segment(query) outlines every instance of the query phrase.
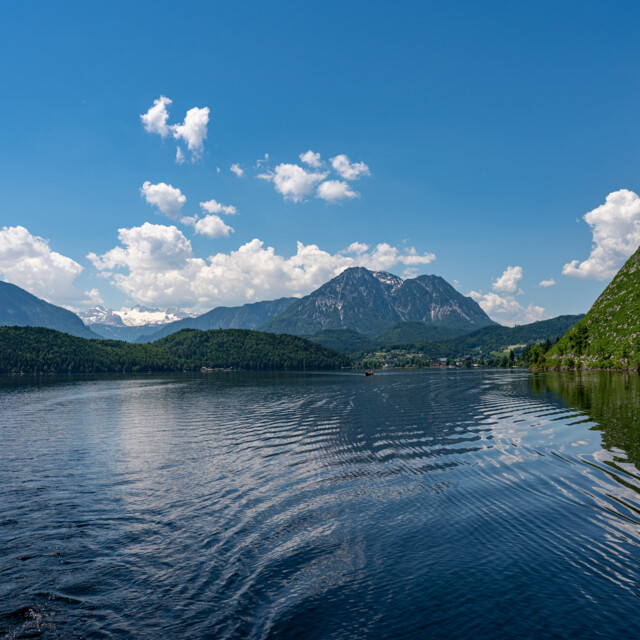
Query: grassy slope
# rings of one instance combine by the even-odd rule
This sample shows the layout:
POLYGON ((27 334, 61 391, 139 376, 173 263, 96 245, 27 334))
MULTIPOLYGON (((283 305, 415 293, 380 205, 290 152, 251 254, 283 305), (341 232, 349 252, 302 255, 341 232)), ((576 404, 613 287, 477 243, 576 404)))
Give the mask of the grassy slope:
POLYGON ((602 369, 606 368, 635 369, 640 368, 640 249, 631 257, 596 301, 583 320, 570 329, 556 345, 547 353, 544 368, 585 368, 602 369))

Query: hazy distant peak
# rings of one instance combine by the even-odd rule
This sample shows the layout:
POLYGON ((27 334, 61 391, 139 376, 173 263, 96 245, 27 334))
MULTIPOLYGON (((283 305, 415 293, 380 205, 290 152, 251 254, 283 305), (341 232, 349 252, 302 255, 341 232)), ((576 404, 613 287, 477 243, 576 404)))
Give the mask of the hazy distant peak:
POLYGON ((78 314, 87 325, 98 324, 113 326, 126 326, 130 327, 156 325, 162 325, 192 316, 176 307, 171 307, 164 309, 153 308, 140 305, 130 307, 123 307, 119 310, 106 309, 100 305, 78 314))

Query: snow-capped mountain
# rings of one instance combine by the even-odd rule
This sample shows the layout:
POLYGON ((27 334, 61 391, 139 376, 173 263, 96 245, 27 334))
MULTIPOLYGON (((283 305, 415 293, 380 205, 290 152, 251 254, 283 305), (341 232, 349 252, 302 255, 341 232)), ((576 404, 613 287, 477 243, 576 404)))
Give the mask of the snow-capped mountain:
POLYGON ((118 327, 138 327, 162 325, 192 316, 176 307, 171 307, 164 309, 153 308, 137 305, 133 307, 123 307, 119 310, 107 309, 102 306, 92 308, 78 314, 86 325, 92 325, 97 324, 118 327))

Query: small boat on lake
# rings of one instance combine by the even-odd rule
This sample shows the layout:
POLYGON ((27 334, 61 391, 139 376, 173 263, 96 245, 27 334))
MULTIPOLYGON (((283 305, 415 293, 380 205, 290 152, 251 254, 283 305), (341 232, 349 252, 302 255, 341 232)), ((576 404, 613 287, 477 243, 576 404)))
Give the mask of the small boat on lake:
POLYGON ((366 377, 375 375, 373 370, 365 370, 364 374, 365 376, 366 377))

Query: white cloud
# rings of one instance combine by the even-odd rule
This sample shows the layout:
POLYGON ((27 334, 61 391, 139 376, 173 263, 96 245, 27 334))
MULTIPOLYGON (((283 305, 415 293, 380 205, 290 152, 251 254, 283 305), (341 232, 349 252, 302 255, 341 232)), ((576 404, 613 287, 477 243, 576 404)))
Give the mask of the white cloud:
POLYGON ((369 167, 363 162, 351 163, 347 155, 341 154, 330 159, 332 165, 335 171, 343 178, 347 180, 352 180, 360 178, 362 176, 369 176, 370 172, 369 167))
POLYGON ((174 305, 202 311, 223 304, 231 305, 286 296, 305 295, 350 266, 363 266, 376 270, 388 270, 398 264, 414 265, 419 257, 424 263, 434 258, 432 254, 418 255, 415 250, 403 251, 384 243, 378 245, 372 250, 360 243, 353 243, 347 250, 334 254, 322 250, 317 246, 298 243, 296 253, 288 257, 276 254, 274 249, 255 239, 228 253, 219 253, 204 259, 194 257, 190 241, 174 226, 165 226, 146 223, 139 227, 118 230, 120 245, 100 256, 90 253, 89 258, 98 270, 109 272, 113 283, 130 298, 139 303, 160 306, 174 305))
POLYGON ((428 264, 436 259, 435 254, 431 253, 426 253, 422 255, 419 255, 414 247, 411 247, 405 250, 405 254, 399 257, 399 261, 406 265, 417 265, 428 264))
POLYGON ((230 166, 230 171, 234 173, 237 177, 243 177, 244 175, 244 170, 236 163, 235 163, 230 166))
POLYGON ((204 140, 207 138, 207 130, 210 111, 208 107, 201 108, 195 107, 188 110, 182 124, 177 124, 170 127, 173 133, 174 138, 178 140, 182 139, 186 143, 189 150, 192 154, 192 160, 196 160, 202 156, 204 140))
POLYGON ((365 243, 353 242, 344 250, 340 253, 347 254, 352 253, 358 255, 362 254, 369 250, 369 246, 365 243))
POLYGON ((299 155, 300 160, 304 163, 313 168, 318 168, 322 165, 320 152, 319 154, 308 149, 308 151, 299 155))
POLYGON ((276 190, 283 195, 286 200, 290 200, 294 202, 299 202, 312 192, 317 183, 322 181, 326 177, 327 173, 311 172, 306 170, 298 165, 292 164, 280 164, 276 166, 275 171, 258 175, 259 178, 273 182, 276 190))
POLYGON ((214 199, 204 202, 199 203, 201 208, 208 213, 222 213, 228 215, 233 215, 237 213, 236 207, 232 205, 224 205, 218 202, 214 199))
POLYGON ((186 203, 186 198, 179 189, 162 182, 155 185, 146 180, 140 190, 141 194, 149 204, 154 205, 165 215, 171 218, 175 219, 180 215, 182 207, 186 203))
POLYGON ((323 182, 318 186, 317 193, 318 197, 328 202, 334 203, 347 199, 360 197, 358 193, 352 190, 347 182, 336 180, 328 180, 323 182))
POLYGON ((510 266, 503 272, 503 274, 492 283, 493 290, 505 293, 512 294, 518 293, 518 284, 523 276, 523 269, 519 266, 514 267, 510 266))
POLYGON ((266 164, 269 160, 269 154, 265 153, 263 157, 263 158, 258 159, 256 162, 255 168, 260 168, 266 164))
POLYGON ((543 307, 529 304, 526 308, 509 295, 505 296, 501 296, 492 292, 485 294, 471 290, 467 295, 476 301, 485 312, 494 320, 502 324, 510 326, 518 324, 526 324, 545 319, 550 317, 543 307))
MULTIPOLYGON (((493 292, 485 294, 481 292, 471 291, 467 295, 474 299, 492 319, 502 324, 512 326, 516 324, 526 324, 548 318, 545 308, 531 303, 525 307, 515 299, 515 295, 522 295, 523 291, 519 287, 519 283, 523 276, 523 269, 519 266, 508 266, 499 277, 492 282, 493 292)), ((547 284, 541 286, 551 286, 547 284)))
POLYGON ((48 241, 38 236, 34 236, 25 228, 21 226, 0 228, 0 276, 4 281, 9 282, 25 289, 34 295, 55 304, 67 306, 78 306, 103 302, 95 289, 83 292, 76 288, 73 283, 83 270, 82 266, 73 260, 50 249, 48 241))
POLYGON ((549 287, 554 286, 556 283, 555 279, 552 278, 547 280, 543 280, 539 282, 538 286, 546 288, 549 287))
POLYGON ((608 194, 604 204, 585 214, 584 219, 591 227, 593 240, 591 253, 585 261, 574 260, 564 265, 562 273, 567 276, 586 279, 605 280, 612 278, 625 261, 633 254, 640 244, 640 197, 631 190, 622 189, 608 194))
POLYGON ((144 114, 140 115, 141 120, 147 132, 158 134, 165 138, 169 133, 171 128, 166 124, 169 116, 167 109, 172 103, 172 100, 164 96, 160 96, 154 103, 152 107, 144 114))
POLYGON ((194 221, 194 228, 196 233, 202 235, 212 238, 227 237, 234 232, 233 228, 225 223, 218 215, 210 214, 194 221))
MULTIPOLYGON (((182 124, 168 125, 169 114, 167 108, 173 101, 165 96, 161 96, 145 114, 140 115, 141 120, 147 132, 158 134, 164 139, 170 132, 175 139, 184 141, 192 155, 192 161, 198 160, 202 156, 204 141, 207 137, 207 131, 210 111, 208 107, 201 108, 195 107, 188 110, 182 124)), ((179 146, 176 151, 176 162, 182 164, 185 160, 184 153, 179 146)))
POLYGON ((534 305, 530 303, 525 310, 524 317, 524 323, 526 324, 548 319, 551 317, 546 311, 544 307, 540 306, 534 305))

